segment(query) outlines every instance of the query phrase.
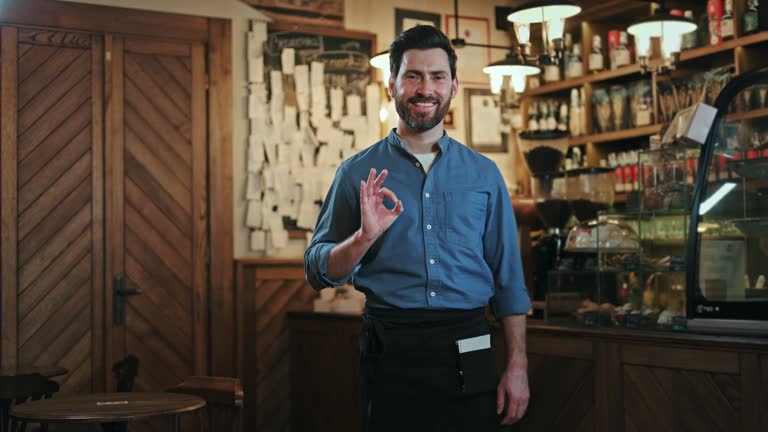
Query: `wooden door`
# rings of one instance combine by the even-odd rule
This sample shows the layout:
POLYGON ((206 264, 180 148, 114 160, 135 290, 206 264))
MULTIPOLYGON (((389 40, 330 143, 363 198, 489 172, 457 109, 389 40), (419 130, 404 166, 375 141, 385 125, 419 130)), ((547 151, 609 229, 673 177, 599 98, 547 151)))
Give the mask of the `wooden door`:
POLYGON ((104 389, 103 302, 104 251, 103 246, 103 43, 101 37, 80 33, 3 26, 0 54, 2 86, 0 92, 0 125, 1 129, 0 178, 2 201, 0 208, 1 233, 0 242, 2 293, 1 313, 2 317, 2 366, 27 365, 61 365, 70 371, 60 379, 63 392, 99 391, 104 389))
POLYGON ((203 44, 163 42, 107 36, 105 41, 107 78, 106 146, 107 302, 107 352, 110 365, 130 354, 139 358, 139 367, 134 389, 138 391, 161 390, 177 384, 189 375, 206 373, 207 321, 207 240, 208 219, 207 202, 205 69, 203 44), (141 291, 140 295, 126 296, 114 295, 121 277, 124 290, 141 291), (118 317, 120 301, 124 306, 124 320, 118 317))

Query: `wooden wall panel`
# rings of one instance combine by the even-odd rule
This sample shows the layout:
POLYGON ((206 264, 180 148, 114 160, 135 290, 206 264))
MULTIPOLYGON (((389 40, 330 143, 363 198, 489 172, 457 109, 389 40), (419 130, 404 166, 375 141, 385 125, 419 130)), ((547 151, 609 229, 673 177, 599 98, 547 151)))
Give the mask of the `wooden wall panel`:
POLYGON ((208 110, 208 137, 209 149, 208 156, 210 203, 210 247, 213 252, 210 261, 211 291, 211 361, 210 370, 212 374, 223 376, 233 376, 237 375, 236 349, 238 337, 236 322, 232 319, 236 314, 234 286, 233 246, 234 242, 233 225, 233 165, 232 148, 233 144, 232 123, 233 102, 232 95, 232 26, 229 20, 211 19, 209 25, 209 47, 208 69, 209 75, 208 110))
POLYGON ((593 393, 594 383, 594 371, 592 361, 536 354, 529 354, 529 384, 532 389, 549 389, 545 392, 532 390, 528 411, 517 427, 522 431, 562 430, 575 431, 594 431, 595 418, 593 393))
MULTIPOLYGON (((100 174, 103 169, 101 127, 102 106, 100 90, 102 86, 100 38, 78 33, 22 28, 3 31, 19 34, 16 55, 12 62, 18 72, 17 77, 3 76, 3 85, 16 85, 16 138, 9 142, 4 136, 3 147, 16 142, 16 173, 15 218, 4 215, 4 222, 15 220, 16 247, 5 256, 15 255, 17 278, 13 287, 16 291, 16 363, 22 365, 57 365, 68 369, 69 373, 60 379, 63 392, 83 393, 103 388, 100 377, 104 367, 101 312, 103 263, 101 186, 100 174)), ((14 363, 10 358, 5 358, 4 366, 14 363)), ((12 334, 4 328, 4 336, 12 334)))
POLYGON ((18 349, 18 319, 17 304, 18 300, 17 277, 17 245, 18 239, 17 200, 17 171, 18 167, 17 126, 18 105, 17 100, 17 76, 18 70, 17 55, 17 29, 4 26, 0 32, 0 77, 2 81, 0 85, 0 145, 0 195, 3 199, 0 203, 0 286, 0 317, 2 328, 0 347, 0 362, 4 368, 17 365, 18 349))
POLYGON ((290 342, 288 328, 286 324, 286 311, 311 308, 316 292, 304 281, 303 272, 293 272, 294 278, 281 278, 285 268, 295 268, 302 265, 299 259, 287 265, 278 260, 271 263, 267 260, 251 260, 237 262, 237 282, 238 314, 240 326, 238 333, 242 339, 239 366, 245 392, 244 413, 244 430, 277 431, 287 431, 290 423, 290 342))
POLYGON ((624 369, 625 426, 627 431, 667 430, 684 431, 731 431, 740 429, 742 397, 739 379, 735 375, 656 367, 626 365, 624 369))

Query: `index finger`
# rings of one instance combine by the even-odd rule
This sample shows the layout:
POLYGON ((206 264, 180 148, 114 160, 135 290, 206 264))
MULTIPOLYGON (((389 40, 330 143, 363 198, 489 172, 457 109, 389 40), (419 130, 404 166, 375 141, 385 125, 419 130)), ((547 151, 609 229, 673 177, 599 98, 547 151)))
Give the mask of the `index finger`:
POLYGON ((380 189, 383 183, 387 177, 388 175, 388 170, 384 168, 376 179, 373 186, 374 186, 374 190, 376 190, 380 189))

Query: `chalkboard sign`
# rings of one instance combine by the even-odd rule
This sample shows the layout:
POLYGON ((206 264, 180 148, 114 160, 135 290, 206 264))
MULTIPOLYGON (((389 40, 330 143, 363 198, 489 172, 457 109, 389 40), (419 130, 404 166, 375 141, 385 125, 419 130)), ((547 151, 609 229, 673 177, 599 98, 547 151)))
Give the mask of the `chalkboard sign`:
POLYGON ((366 86, 372 82, 372 73, 369 61, 376 48, 376 35, 371 33, 284 24, 270 24, 264 52, 265 77, 268 81, 270 70, 281 69, 281 53, 284 48, 293 48, 296 52, 295 64, 309 64, 314 61, 324 62, 325 88, 335 87, 344 89, 345 95, 354 94, 359 95, 364 102, 366 86))

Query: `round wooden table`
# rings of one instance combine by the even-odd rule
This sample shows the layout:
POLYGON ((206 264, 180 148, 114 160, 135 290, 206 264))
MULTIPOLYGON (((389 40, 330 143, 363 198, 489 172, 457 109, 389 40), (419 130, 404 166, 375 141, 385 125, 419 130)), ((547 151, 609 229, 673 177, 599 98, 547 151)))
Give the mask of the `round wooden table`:
POLYGON ((65 375, 69 371, 65 368, 56 366, 21 366, 17 367, 0 369, 0 377, 10 377, 28 375, 40 375, 49 378, 65 375))
MULTIPOLYGON (((126 392, 128 393, 113 393, 78 395, 74 396, 60 395, 55 398, 25 403, 14 407, 11 411, 12 424, 29 423, 100 423, 104 431, 116 431, 120 425, 133 420, 165 415, 175 415, 174 430, 179 431, 179 416, 202 408, 207 403, 202 398, 188 394, 166 393, 126 392)), ((16 430, 13 426, 12 431, 16 430)))

